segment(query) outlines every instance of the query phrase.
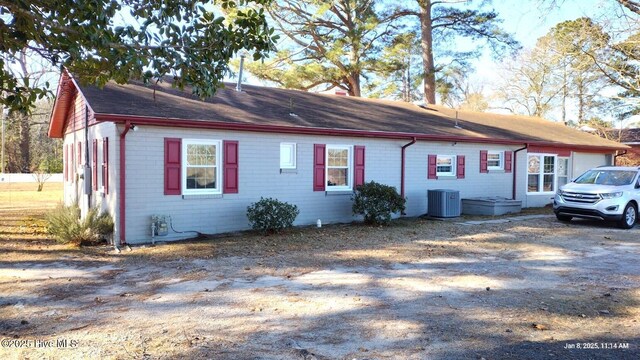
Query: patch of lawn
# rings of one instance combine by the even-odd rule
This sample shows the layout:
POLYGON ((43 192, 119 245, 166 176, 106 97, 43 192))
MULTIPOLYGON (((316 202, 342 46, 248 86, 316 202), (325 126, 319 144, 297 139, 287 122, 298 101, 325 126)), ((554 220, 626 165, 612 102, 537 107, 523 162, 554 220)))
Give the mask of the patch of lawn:
POLYGON ((5 209, 11 209, 16 210, 30 208, 49 209, 54 207, 63 200, 63 183, 45 183, 43 190, 40 192, 37 191, 37 183, 0 183, 0 210, 5 209))
POLYGON ((46 228, 47 224, 44 218, 46 212, 53 208, 63 200, 63 183, 46 183, 42 192, 37 192, 37 183, 0 183, 0 247, 5 251, 12 251, 28 244, 40 244, 44 241, 48 243, 52 241, 47 233, 46 228))

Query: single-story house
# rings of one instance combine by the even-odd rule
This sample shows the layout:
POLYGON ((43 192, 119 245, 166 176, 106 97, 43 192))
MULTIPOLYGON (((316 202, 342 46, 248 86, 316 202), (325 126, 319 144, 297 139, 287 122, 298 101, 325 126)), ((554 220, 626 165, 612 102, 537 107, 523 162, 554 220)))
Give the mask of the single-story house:
POLYGON ((91 207, 99 207, 113 216, 116 226, 115 240, 121 244, 146 243, 152 241, 151 218, 158 215, 170 218, 169 233, 162 240, 176 240, 192 236, 194 231, 210 234, 248 229, 247 206, 263 197, 271 197, 298 205, 300 212, 295 225, 314 224, 319 218, 324 223, 347 222, 358 219, 351 214, 351 195, 355 186, 371 180, 394 186, 407 200, 406 216, 417 216, 427 212, 427 190, 432 189, 457 189, 462 197, 497 196, 521 200, 524 207, 546 206, 559 186, 591 167, 612 163, 617 151, 626 150, 627 146, 538 118, 458 111, 435 105, 420 106, 404 102, 330 95, 256 86, 243 86, 240 92, 231 83, 205 102, 166 83, 148 85, 134 81, 124 85, 109 83, 101 89, 91 86, 80 86, 66 70, 61 76, 50 121, 49 137, 64 138, 64 197, 67 204, 78 203, 84 214, 91 207))

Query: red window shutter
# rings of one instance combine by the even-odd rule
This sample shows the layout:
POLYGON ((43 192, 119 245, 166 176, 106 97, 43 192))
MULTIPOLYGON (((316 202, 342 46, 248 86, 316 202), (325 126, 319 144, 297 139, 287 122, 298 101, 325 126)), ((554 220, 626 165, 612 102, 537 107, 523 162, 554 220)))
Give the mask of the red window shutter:
POLYGON ((108 168, 109 164, 108 159, 109 158, 108 151, 108 138, 104 138, 103 141, 103 157, 102 161, 103 181, 104 190, 105 194, 108 194, 109 184, 109 175, 108 168))
POLYGON ((223 143, 223 155, 224 159, 223 179, 223 193, 239 193, 238 160, 238 141, 225 141, 223 143))
POLYGON ((64 180, 65 182, 68 181, 68 165, 69 161, 68 156, 68 145, 64 145, 63 149, 63 153, 64 173, 64 180))
POLYGON ((505 172, 509 173, 512 172, 512 161, 513 153, 510 151, 505 151, 504 155, 505 159, 505 163, 504 166, 505 172))
POLYGON ((82 164, 82 142, 78 142, 77 145, 77 164, 80 165, 82 164))
POLYGON ((94 139, 92 144, 93 149, 92 154, 92 181, 93 191, 97 190, 97 175, 98 173, 97 168, 98 146, 97 139, 94 139))
POLYGON ((358 186, 363 185, 365 181, 365 146, 354 146, 354 189, 358 186))
POLYGON ((488 151, 486 150, 481 150, 480 153, 480 173, 488 173, 488 151))
POLYGON ((74 154, 75 156, 75 151, 74 144, 70 144, 69 146, 70 154, 69 159, 70 157, 70 169, 69 167, 70 173, 70 179, 72 183, 74 180, 74 176, 76 172, 76 169, 74 161, 75 159, 74 154))
POLYGON ((326 186, 325 177, 325 154, 326 144, 314 144, 314 164, 313 191, 325 191, 325 184, 326 186))
POLYGON ((181 195, 181 139, 175 138, 165 138, 164 151, 165 151, 164 172, 164 195, 181 195))
POLYGON ((456 175, 458 179, 464 179, 465 177, 465 156, 463 155, 458 155, 456 161, 457 170, 456 175))
POLYGON ((428 179, 437 179, 437 155, 428 155, 428 179))

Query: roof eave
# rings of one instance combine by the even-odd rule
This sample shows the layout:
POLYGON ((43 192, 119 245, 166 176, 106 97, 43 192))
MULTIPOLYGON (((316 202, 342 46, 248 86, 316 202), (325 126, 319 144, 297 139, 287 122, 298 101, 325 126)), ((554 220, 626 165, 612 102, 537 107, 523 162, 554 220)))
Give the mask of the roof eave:
POLYGON ((447 135, 434 135, 419 133, 389 132, 331 128, 303 127, 278 125, 249 124, 214 121, 194 120, 116 114, 96 113, 94 118, 99 122, 110 122, 121 123, 130 122, 139 125, 146 125, 188 128, 213 129, 245 131, 275 133, 303 134, 310 135, 349 136, 394 139, 408 139, 415 138, 419 140, 444 141, 449 141, 473 143, 484 143, 510 145, 526 145, 548 146, 575 149, 610 151, 629 149, 631 147, 621 144, 617 147, 611 146, 598 146, 560 143, 556 142, 502 139, 447 135))
POLYGON ((62 138, 64 134, 64 129, 66 116, 71 105, 71 102, 76 91, 77 87, 71 76, 66 69, 63 69, 59 79, 54 105, 51 112, 49 123, 48 136, 51 138, 62 138))

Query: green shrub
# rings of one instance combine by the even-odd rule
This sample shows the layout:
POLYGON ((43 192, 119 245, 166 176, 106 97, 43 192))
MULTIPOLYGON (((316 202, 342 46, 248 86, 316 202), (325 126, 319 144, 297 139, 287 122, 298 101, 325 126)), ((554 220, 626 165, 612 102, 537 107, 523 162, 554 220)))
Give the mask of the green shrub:
POLYGON ((247 207, 247 216, 253 229, 261 231, 265 233, 274 233, 286 228, 291 227, 296 218, 299 213, 297 206, 271 198, 261 198, 260 201, 254 203, 247 207))
POLYGON ((54 236, 58 242, 72 244, 78 246, 84 243, 93 243, 98 241, 111 234, 114 226, 113 221, 110 215, 106 213, 99 213, 98 209, 92 208, 84 219, 80 219, 80 210, 78 206, 67 206, 61 205, 46 215, 46 219, 48 223, 48 233, 54 236))
POLYGON ((373 181, 357 186, 353 199, 353 206, 352 208, 353 214, 363 215, 365 223, 372 224, 378 224, 382 225, 390 223, 391 218, 391 214, 404 211, 406 200, 399 195, 394 187, 377 183, 373 181))

